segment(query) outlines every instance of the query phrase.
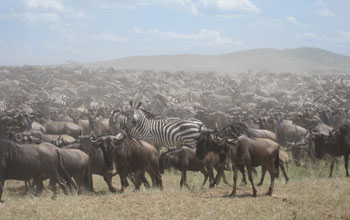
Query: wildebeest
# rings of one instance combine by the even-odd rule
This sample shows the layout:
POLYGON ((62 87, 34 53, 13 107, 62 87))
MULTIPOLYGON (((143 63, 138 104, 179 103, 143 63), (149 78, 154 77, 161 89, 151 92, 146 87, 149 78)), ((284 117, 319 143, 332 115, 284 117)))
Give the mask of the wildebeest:
MULTIPOLYGON (((62 164, 65 169, 70 176, 74 179, 78 187, 78 193, 80 193, 82 189, 87 189, 85 190, 93 191, 92 184, 92 180, 90 170, 89 156, 84 152, 80 150, 76 149, 60 149, 59 147, 58 151, 61 156, 62 164)), ((50 186, 54 185, 56 183, 51 180, 50 181, 50 186)))
MULTIPOLYGON (((281 169, 285 178, 286 184, 289 180, 289 178, 286 171, 285 167, 286 167, 288 171, 289 158, 288 155, 286 152, 280 150, 279 153, 279 166, 281 169)), ((262 169, 262 175, 260 181, 257 185, 258 186, 259 186, 263 185, 264 179, 266 173, 266 169, 262 169)))
POLYGON ((229 123, 227 117, 225 113, 221 112, 210 112, 198 111, 195 117, 196 118, 203 122, 204 125, 210 129, 216 130, 214 129, 220 129, 227 125, 229 123))
POLYGON ((292 121, 287 120, 277 121, 277 129, 276 134, 277 132, 277 137, 278 143, 284 146, 288 143, 286 142, 297 142, 299 141, 306 135, 307 131, 306 129, 300 126, 296 125, 294 125, 292 121))
POLYGON ((204 176, 204 180, 202 186, 204 186, 209 176, 209 167, 205 166, 203 161, 196 158, 194 149, 184 146, 178 149, 174 148, 162 153, 159 159, 160 172, 164 174, 164 170, 173 167, 176 169, 181 171, 181 175, 180 186, 182 189, 183 185, 190 189, 189 185, 187 183, 187 178, 186 171, 200 171, 204 176))
POLYGON ((267 194, 272 195, 275 177, 278 177, 279 171, 279 145, 273 141, 268 139, 262 139, 260 138, 252 139, 244 135, 240 136, 234 141, 229 141, 226 139, 220 141, 220 143, 213 141, 212 134, 204 132, 203 131, 198 141, 196 152, 197 157, 202 158, 209 152, 215 152, 219 154, 222 161, 227 158, 231 160, 234 175, 233 179, 234 181, 233 190, 230 196, 234 196, 236 192, 237 178, 237 171, 240 166, 246 167, 248 173, 248 177, 253 189, 253 196, 255 197, 257 192, 253 182, 252 171, 252 167, 262 166, 263 169, 269 172, 271 179, 271 183, 267 194))
POLYGON ((88 118, 88 123, 90 131, 95 133, 95 134, 99 136, 102 135, 106 135, 110 133, 109 120, 102 117, 100 114, 102 110, 103 109, 99 109, 97 112, 91 109, 86 110, 88 111, 84 111, 84 113, 88 118))
POLYGON ((60 135, 54 134, 45 134, 39 131, 30 131, 32 132, 27 132, 17 133, 15 136, 15 138, 16 142, 20 143, 24 141, 22 140, 25 138, 31 138, 37 142, 45 142, 53 144, 57 146, 62 146, 71 144, 76 142, 76 139, 68 135, 64 134, 60 135))
POLYGON ((251 128, 244 124, 239 122, 234 122, 229 125, 221 129, 220 133, 229 137, 233 137, 243 135, 245 135, 252 138, 264 138, 269 139, 275 141, 277 140, 276 134, 271 131, 268 130, 258 129, 251 128))
POLYGON ((350 149, 350 125, 348 124, 342 124, 339 128, 329 132, 329 134, 327 135, 317 132, 312 131, 312 133, 316 136, 314 137, 315 143, 315 150, 316 156, 319 160, 320 159, 326 154, 328 154, 334 156, 344 156, 344 163, 346 171, 346 176, 349 177, 348 165, 349 161, 350 149))
MULTIPOLYGON (((78 149, 86 153, 89 157, 90 167, 90 171, 91 175, 94 174, 102 176, 108 187, 111 192, 116 192, 116 188, 112 186, 112 177, 116 174, 116 170, 110 170, 109 167, 106 167, 104 159, 102 150, 93 146, 93 144, 89 141, 90 137, 88 136, 80 136, 78 140, 79 140, 79 143, 75 143, 70 145, 65 146, 62 148, 73 149, 78 149)), ((93 189, 93 187, 92 176, 90 177, 91 181, 91 189, 93 189)))
POLYGON ((160 155, 156 148, 150 144, 144 141, 138 140, 129 136, 126 132, 122 131, 115 136, 103 136, 91 141, 96 144, 96 146, 102 149, 105 164, 108 168, 112 168, 114 164, 120 177, 122 187, 120 191, 123 192, 128 185, 126 177, 130 172, 134 173, 135 181, 135 190, 139 190, 144 173, 147 172, 151 177, 155 179, 157 186, 161 188, 163 187, 162 182, 162 178, 159 172, 159 157, 160 155))
MULTIPOLYGON (((182 148, 176 149, 170 149, 167 151, 162 153, 159 159, 160 172, 164 174, 164 170, 173 167, 176 169, 181 171, 181 175, 180 186, 182 189, 183 185, 190 189, 187 183, 187 178, 186 171, 197 171, 201 172, 204 176, 204 178, 202 186, 204 186, 209 176, 210 183, 214 185, 218 183, 213 183, 214 178, 213 173, 213 168, 215 167, 218 172, 223 172, 223 170, 218 171, 222 167, 218 167, 221 165, 218 157, 216 157, 216 154, 210 153, 202 160, 199 160, 196 156, 195 149, 185 146, 180 147, 182 148)), ((226 177, 223 181, 227 184, 226 177)))
POLYGON ((61 122, 56 121, 48 120, 42 117, 41 117, 39 121, 45 128, 47 133, 50 134, 57 134, 61 135, 62 134, 66 134, 71 136, 75 138, 78 138, 82 133, 82 129, 76 124, 72 122, 65 122, 59 121, 61 122))
POLYGON ((62 163, 62 155, 53 147, 43 147, 33 144, 18 145, 11 141, 6 139, 0 139, 0 202, 2 194, 5 180, 11 179, 16 180, 28 181, 33 178, 39 194, 43 189, 43 185, 42 181, 48 177, 54 182, 57 182, 66 193, 66 188, 63 182, 63 178, 70 186, 76 186, 69 176, 62 163))

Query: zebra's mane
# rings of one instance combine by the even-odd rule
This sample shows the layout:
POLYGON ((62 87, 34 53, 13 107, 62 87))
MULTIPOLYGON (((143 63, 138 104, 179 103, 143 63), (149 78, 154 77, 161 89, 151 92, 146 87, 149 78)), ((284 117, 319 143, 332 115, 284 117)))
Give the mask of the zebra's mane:
POLYGON ((147 119, 156 119, 157 116, 154 114, 142 108, 140 108, 140 109, 143 113, 147 119))

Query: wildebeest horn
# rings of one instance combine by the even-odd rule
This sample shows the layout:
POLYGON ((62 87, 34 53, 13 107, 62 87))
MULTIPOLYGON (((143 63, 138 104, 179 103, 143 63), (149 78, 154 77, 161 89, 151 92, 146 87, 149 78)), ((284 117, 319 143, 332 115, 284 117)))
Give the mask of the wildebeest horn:
POLYGON ((37 138, 31 135, 28 137, 36 144, 40 144, 41 142, 41 134, 38 135, 40 135, 39 138, 37 138))
POLYGON ((237 134, 232 131, 231 134, 237 139, 238 138, 237 134))
POLYGON ((58 147, 64 144, 62 143, 64 142, 61 137, 61 135, 59 135, 59 136, 55 141, 56 146, 58 147))
POLYGON ((96 143, 100 141, 102 141, 100 140, 104 137, 103 136, 96 139, 96 137, 94 133, 92 132, 89 137, 89 141, 92 143, 96 143))
POLYGON ((23 138, 24 138, 22 134, 21 133, 17 133, 16 132, 15 137, 16 142, 22 142, 23 138))
POLYGON ((115 135, 114 139, 119 141, 124 139, 125 138, 125 134, 122 130, 122 132, 119 132, 119 133, 115 135))
POLYGON ((319 131, 314 129, 310 129, 310 133, 314 134, 312 135, 317 135, 321 133, 319 131))
POLYGON ((133 107, 133 101, 131 101, 133 100, 129 101, 130 106, 133 107))

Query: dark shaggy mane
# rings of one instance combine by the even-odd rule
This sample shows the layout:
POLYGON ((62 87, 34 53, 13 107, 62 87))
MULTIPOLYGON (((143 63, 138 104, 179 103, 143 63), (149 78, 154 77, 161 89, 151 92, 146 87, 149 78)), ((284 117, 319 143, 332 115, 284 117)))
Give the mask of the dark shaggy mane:
POLYGON ((238 136, 243 135, 245 135, 250 138, 255 138, 256 136, 256 134, 253 129, 249 128, 246 124, 239 122, 234 122, 229 125, 225 127, 227 128, 228 127, 232 129, 234 133, 238 136))
POLYGON ((9 156, 5 158, 1 158, 3 159, 9 163, 12 163, 17 155, 18 149, 18 148, 17 144, 7 139, 0 139, 0 156, 3 155, 7 155, 9 156))
POLYGON ((122 142, 116 145, 114 152, 115 157, 117 162, 124 163, 123 161, 127 161, 131 163, 128 166, 132 167, 136 164, 131 164, 140 161, 149 161, 150 152, 148 148, 144 147, 141 143, 141 142, 134 138, 130 137, 126 132, 123 133, 127 135, 126 136, 122 142))

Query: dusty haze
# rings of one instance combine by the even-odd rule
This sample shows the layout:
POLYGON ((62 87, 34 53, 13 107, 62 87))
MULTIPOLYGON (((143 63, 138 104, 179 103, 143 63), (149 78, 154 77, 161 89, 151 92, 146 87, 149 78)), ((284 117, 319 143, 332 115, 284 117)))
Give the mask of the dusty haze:
POLYGON ((190 54, 174 55, 144 56, 138 56, 112 60, 83 64, 87 67, 112 67, 118 69, 141 69, 164 70, 208 71, 227 72, 244 72, 251 71, 274 72, 331 72, 350 73, 350 57, 325 50, 316 48, 302 47, 301 48, 280 50, 276 49, 257 49, 219 55, 194 55, 190 54))

